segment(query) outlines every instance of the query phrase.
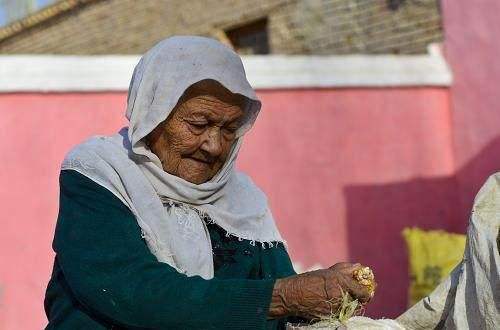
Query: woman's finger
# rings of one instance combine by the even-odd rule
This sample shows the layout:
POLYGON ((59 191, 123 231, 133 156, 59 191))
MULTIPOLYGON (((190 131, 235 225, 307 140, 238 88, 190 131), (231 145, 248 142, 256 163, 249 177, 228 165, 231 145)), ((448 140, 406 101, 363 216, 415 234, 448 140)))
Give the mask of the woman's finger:
POLYGON ((356 299, 360 301, 360 302, 364 304, 370 301, 372 297, 369 287, 366 286, 361 284, 357 281, 354 279, 350 279, 346 281, 349 293, 356 299))
POLYGON ((353 264, 354 263, 345 262, 341 262, 329 267, 329 269, 337 271, 341 271, 352 268, 353 270, 362 267, 361 264, 357 263, 353 264))
POLYGON ((303 316, 309 319, 319 319, 327 317, 331 315, 332 311, 334 311, 334 306, 325 301, 323 301, 311 307, 305 309, 304 313, 303 311, 303 316))

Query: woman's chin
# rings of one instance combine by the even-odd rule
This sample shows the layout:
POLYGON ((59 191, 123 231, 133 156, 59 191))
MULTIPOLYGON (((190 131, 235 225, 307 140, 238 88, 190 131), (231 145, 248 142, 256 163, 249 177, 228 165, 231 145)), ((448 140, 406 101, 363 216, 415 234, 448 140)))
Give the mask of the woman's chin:
POLYGON ((200 184, 204 183, 208 181, 212 178, 212 168, 210 164, 192 159, 183 161, 185 162, 184 166, 180 166, 178 176, 189 182, 196 184, 200 184))
POLYGON ((204 172, 206 171, 202 172, 191 171, 187 173, 180 173, 179 176, 180 177, 185 180, 194 184, 201 184, 206 182, 210 180, 211 176, 208 173, 204 172))
POLYGON ((195 177, 196 178, 188 177, 183 177, 183 179, 191 183, 196 184, 202 184, 208 181, 209 179, 204 178, 206 177, 201 178, 195 177))

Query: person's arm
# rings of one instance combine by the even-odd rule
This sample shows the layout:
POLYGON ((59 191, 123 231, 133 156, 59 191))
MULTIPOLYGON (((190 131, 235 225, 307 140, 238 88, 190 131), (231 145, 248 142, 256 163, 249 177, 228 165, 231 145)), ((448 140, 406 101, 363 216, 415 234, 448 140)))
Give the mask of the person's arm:
POLYGON ((98 316, 123 327, 153 328, 212 329, 264 329, 275 279, 251 280, 205 280, 198 276, 187 277, 168 265, 157 261, 141 238, 140 229, 131 211, 109 191, 77 172, 65 170, 61 172, 60 210, 54 242, 54 249, 57 254, 57 261, 72 292, 79 302, 98 316))
MULTIPOLYGON (((260 248, 260 261, 261 267, 260 272, 262 278, 271 278, 280 279, 297 274, 293 268, 291 260, 287 251, 283 243, 273 243, 273 247, 269 247, 264 249, 260 248)), ((297 317, 289 316, 278 318, 268 319, 266 328, 270 330, 278 329, 279 330, 286 329, 286 323, 307 323, 307 320, 297 317)))
POLYGON ((309 323, 309 319, 316 319, 329 316, 338 306, 343 289, 351 294, 362 302, 367 302, 370 298, 366 289, 353 278, 353 271, 362 266, 358 264, 339 263, 327 269, 322 269, 297 275, 293 268, 290 258, 284 246, 281 243, 274 247, 260 250, 261 260, 261 272, 262 278, 276 278, 268 314, 267 329, 286 329, 286 323, 309 323))

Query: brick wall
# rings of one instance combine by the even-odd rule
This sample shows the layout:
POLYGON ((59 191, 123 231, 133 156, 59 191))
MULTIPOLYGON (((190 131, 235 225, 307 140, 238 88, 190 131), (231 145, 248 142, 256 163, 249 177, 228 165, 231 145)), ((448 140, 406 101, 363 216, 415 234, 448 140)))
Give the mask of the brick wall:
POLYGON ((177 34, 196 34, 220 38, 223 31, 267 16, 270 52, 278 54, 338 54, 361 53, 424 53, 428 43, 442 40, 441 17, 436 0, 303 0, 157 0, 102 0, 93 2, 51 19, 0 41, 0 53, 109 54, 133 54, 142 53, 163 38, 177 34), (396 4, 397 9, 389 9, 389 3, 396 4))

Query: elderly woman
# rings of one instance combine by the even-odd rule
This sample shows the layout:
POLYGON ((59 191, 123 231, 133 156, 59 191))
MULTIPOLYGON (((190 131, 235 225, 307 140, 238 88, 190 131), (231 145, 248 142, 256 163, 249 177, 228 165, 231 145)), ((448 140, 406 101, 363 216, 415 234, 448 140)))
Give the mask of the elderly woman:
POLYGON ((183 329, 282 329, 287 317, 294 316, 310 319, 329 315, 344 291, 363 302, 369 301, 370 290, 353 278, 353 272, 360 268, 359 264, 340 263, 329 268, 298 275, 294 272, 283 240, 276 226, 264 193, 244 174, 235 170, 235 162, 245 134, 255 121, 261 105, 246 78, 240 58, 231 50, 214 40, 198 37, 174 37, 162 41, 145 54, 135 68, 129 89, 127 113, 129 126, 113 136, 94 137, 75 147, 65 158, 60 177, 60 207, 53 247, 56 253, 53 273, 46 292, 45 307, 51 329, 105 329, 112 328, 183 329))

